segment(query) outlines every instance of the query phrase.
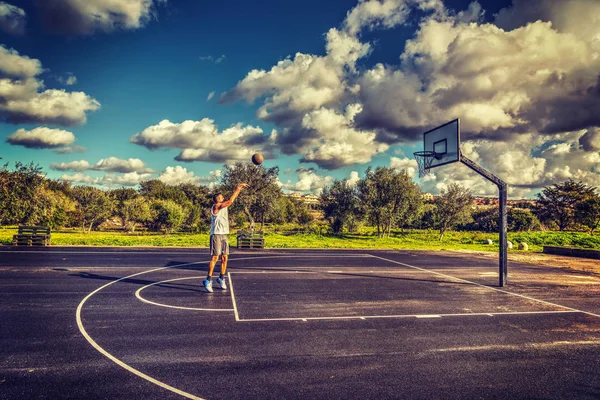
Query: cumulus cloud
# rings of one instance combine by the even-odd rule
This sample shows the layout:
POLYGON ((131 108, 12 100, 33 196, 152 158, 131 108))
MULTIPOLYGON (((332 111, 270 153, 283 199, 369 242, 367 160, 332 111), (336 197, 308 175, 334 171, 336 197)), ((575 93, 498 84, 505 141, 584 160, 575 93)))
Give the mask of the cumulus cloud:
MULTIPOLYGON (((413 143, 422 140, 423 131, 460 117, 464 152, 509 183, 513 197, 568 177, 579 177, 589 183, 596 182, 600 112, 600 3, 592 0, 538 1, 514 0, 512 6, 499 11, 493 24, 483 22, 484 11, 478 2, 472 2, 466 10, 449 11, 440 0, 362 0, 349 11, 340 29, 330 29, 326 36, 324 55, 298 53, 264 70, 252 70, 220 99, 221 103, 243 100, 259 103, 257 117, 278 126, 274 141, 285 155, 302 154, 302 162, 312 162, 323 168, 334 169, 350 165, 355 154, 355 162, 366 163, 389 145, 413 143), (367 64, 372 44, 361 42, 361 33, 368 29, 383 29, 415 23, 419 24, 415 35, 407 41, 395 64, 367 64)), ((496 188, 461 164, 454 164, 437 170, 421 181, 438 191, 451 181, 457 181, 477 190, 481 194, 496 194, 496 188)), ((391 161, 400 168, 410 168, 409 160, 400 158, 391 161)))
POLYGON ((77 83, 77 79, 75 75, 74 74, 69 72, 69 73, 66 74, 66 76, 57 78, 57 81, 65 85, 70 86, 71 86, 77 83))
POLYGON ((282 183, 282 188, 294 191, 307 192, 309 191, 317 195, 321 193, 325 187, 333 183, 334 178, 330 176, 321 176, 312 168, 307 168, 301 167, 296 170, 298 178, 296 184, 289 181, 282 183))
MULTIPOLYGON (((332 185, 335 178, 332 176, 322 176, 313 168, 300 167, 296 171, 298 179, 294 184, 291 180, 279 183, 283 189, 294 192, 310 192, 317 195, 320 195, 326 187, 332 185)), ((360 179, 359 175, 357 171, 351 171, 349 177, 345 179, 350 185, 355 185, 360 179)))
POLYGON ((72 145, 74 146, 68 146, 61 148, 55 149, 54 152, 60 154, 64 154, 81 153, 87 151, 87 147, 76 145, 72 145))
POLYGON ((376 142, 376 132, 360 131, 354 127, 354 117, 361 109, 360 105, 354 104, 347 107, 345 114, 340 114, 330 109, 323 108, 306 114, 302 121, 303 128, 314 132, 314 139, 306 142, 301 146, 301 150, 304 154, 302 161, 315 163, 321 167, 328 169, 336 169, 356 163, 363 164, 369 162, 373 155, 386 151, 389 145, 376 142))
POLYGON ((26 20, 26 14, 24 10, 20 8, 7 3, 0 0, 0 29, 7 33, 16 35, 20 35, 24 34, 25 30, 26 20))
POLYGON ((136 158, 130 158, 126 160, 121 159, 114 157, 110 157, 108 158, 99 160, 94 166, 89 169, 100 171, 105 171, 123 173, 128 173, 135 172, 145 174, 155 172, 151 169, 145 167, 145 163, 141 160, 136 158))
POLYGON ((98 32, 112 32, 118 30, 133 30, 144 26, 155 14, 156 4, 166 2, 166 0, 88 0, 84 1, 78 0, 36 0, 35 4, 47 29, 55 33, 70 35, 88 35, 98 32))
POLYGON ((125 186, 135 186, 146 180, 153 179, 152 174, 146 173, 131 172, 119 175, 115 174, 107 174, 101 177, 93 177, 80 172, 81 173, 61 175, 60 180, 72 183, 77 183, 111 188, 125 186))
POLYGON ((236 124, 220 132, 212 119, 205 118, 199 121, 185 121, 181 123, 174 123, 164 119, 157 125, 151 126, 131 137, 130 142, 146 147, 151 150, 162 148, 182 149, 175 160, 189 162, 193 161, 224 162, 241 160, 246 161, 251 159, 252 154, 258 151, 262 153, 267 159, 272 157, 274 133, 269 136, 264 134, 261 128, 248 125, 236 124))
POLYGON ((598 114, 590 111, 600 106, 598 75, 600 60, 591 50, 589 43, 583 38, 553 30, 551 23, 539 21, 511 31, 505 31, 492 24, 462 24, 452 20, 429 19, 422 23, 416 37, 408 41, 399 66, 377 65, 361 77, 361 99, 365 110, 357 117, 357 121, 367 127, 383 129, 388 134, 380 139, 393 142, 415 139, 418 134, 430 127, 460 116, 463 130, 469 138, 503 139, 507 136, 534 130, 552 133, 592 126, 600 121, 598 114))
POLYGON ((350 186, 354 186, 359 182, 360 178, 360 177, 357 171, 351 171, 350 176, 347 180, 347 182, 350 186))
POLYGON ((365 28, 373 29, 377 27, 392 28, 405 22, 413 9, 419 9, 422 11, 432 11, 439 14, 445 14, 445 8, 441 0, 360 0, 358 5, 348 12, 344 24, 344 29, 350 33, 355 35, 365 28))
POLYGON ((88 161, 84 160, 80 160, 78 161, 74 161, 66 163, 62 162, 63 163, 51 163, 50 166, 51 169, 59 171, 70 171, 81 172, 90 169, 90 165, 88 161))
POLYGON ((11 123, 35 123, 54 124, 66 126, 84 124, 87 120, 86 113, 100 108, 100 103, 83 92, 67 92, 63 90, 50 89, 39 92, 44 86, 42 81, 36 77, 42 72, 41 61, 20 55, 17 51, 0 46, 0 121, 11 123))
POLYGON ((60 177, 60 181, 61 180, 72 183, 74 183, 93 184, 97 182, 97 178, 92 178, 92 177, 82 173, 78 173, 74 174, 69 174, 63 175, 60 177))
POLYGON ((114 172, 124 174, 129 174, 134 172, 140 175, 149 174, 155 172, 151 169, 146 167, 144 162, 142 160, 135 158, 130 158, 126 160, 113 157, 102 159, 92 165, 87 161, 85 160, 74 161, 66 163, 53 163, 49 166, 54 170, 65 171, 74 171, 79 172, 88 170, 114 172))
POLYGON ((72 144, 75 140, 75 137, 73 133, 68 131, 57 129, 53 129, 45 127, 39 127, 29 131, 24 129, 20 129, 8 136, 6 142, 12 145, 16 145, 34 149, 52 149, 72 144))
POLYGON ((405 170, 409 177, 414 178, 416 174, 418 167, 416 160, 407 158, 391 157, 390 162, 390 167, 398 171, 405 170))
POLYGON ((262 70, 253 70, 231 90, 221 97, 221 103, 242 99, 252 102, 260 98, 264 100, 264 104, 258 108, 258 117, 264 121, 273 122, 280 127, 274 140, 285 155, 302 154, 301 162, 312 162, 323 168, 334 169, 358 163, 370 162, 372 156, 387 149, 387 145, 375 142, 375 132, 357 128, 354 123, 354 117, 362 110, 359 104, 345 104, 346 100, 354 96, 359 88, 345 78, 347 74, 356 74, 356 62, 368 54, 371 47, 347 32, 331 28, 326 36, 326 56, 297 53, 293 59, 289 58, 279 62, 268 71, 262 70))
POLYGON ((600 128, 591 128, 586 130, 584 134, 579 138, 579 142, 583 150, 591 152, 600 151, 600 128))
POLYGON ((189 171, 185 168, 180 166, 168 166, 160 175, 158 179, 168 185, 175 186, 181 184, 207 185, 213 188, 223 172, 220 170, 209 171, 211 176, 205 177, 196 176, 193 171, 189 171))
POLYGON ((129 172, 120 175, 112 174, 107 174, 100 178, 95 179, 94 183, 98 185, 113 187, 120 186, 135 186, 139 184, 144 181, 148 180, 153 179, 152 174, 148 173, 129 172))

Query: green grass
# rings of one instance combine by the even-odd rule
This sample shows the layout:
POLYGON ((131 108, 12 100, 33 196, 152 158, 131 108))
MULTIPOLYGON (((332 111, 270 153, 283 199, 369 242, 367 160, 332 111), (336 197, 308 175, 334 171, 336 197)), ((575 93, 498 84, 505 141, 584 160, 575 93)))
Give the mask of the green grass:
MULTIPOLYGON (((265 242, 267 248, 334 248, 357 249, 402 249, 447 250, 497 251, 498 235, 480 232, 447 232, 442 241, 439 240, 439 235, 436 231, 418 230, 393 232, 390 238, 377 238, 373 228, 364 228, 362 234, 320 235, 313 233, 287 233, 283 231, 265 232, 265 242), (492 245, 483 244, 488 237, 496 243, 492 245)), ((52 231, 51 245, 121 246, 164 246, 187 247, 208 247, 209 234, 176 233, 165 235, 166 234, 142 232, 131 234, 120 232, 94 232, 87 234, 77 230, 52 231)), ((600 249, 600 235, 577 232, 522 232, 518 233, 509 233, 508 238, 516 246, 520 242, 526 242, 529 246, 529 251, 541 251, 543 245, 553 245, 600 249)), ((17 233, 17 227, 0 227, 0 243, 11 244, 13 234, 17 233)), ((238 243, 234 234, 229 236, 232 247, 238 243)))

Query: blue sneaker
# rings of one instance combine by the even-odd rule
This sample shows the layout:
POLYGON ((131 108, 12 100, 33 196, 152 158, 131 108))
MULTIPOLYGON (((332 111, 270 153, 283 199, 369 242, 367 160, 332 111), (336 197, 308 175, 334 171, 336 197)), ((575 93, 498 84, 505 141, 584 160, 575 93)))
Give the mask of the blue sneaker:
POLYGON ((212 280, 205 279, 203 282, 204 288, 205 288, 207 292, 211 293, 213 292, 212 285, 212 280))
POLYGON ((221 289, 226 290, 227 288, 226 280, 225 279, 217 278, 216 281, 219 285, 221 289))

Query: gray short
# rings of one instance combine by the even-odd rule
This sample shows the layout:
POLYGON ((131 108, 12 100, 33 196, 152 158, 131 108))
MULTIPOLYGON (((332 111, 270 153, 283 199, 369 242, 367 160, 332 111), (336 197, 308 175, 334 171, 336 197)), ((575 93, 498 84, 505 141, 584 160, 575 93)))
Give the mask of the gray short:
POLYGON ((228 236, 227 234, 214 234, 210 236, 210 248, 211 256, 229 255, 229 251, 228 236))

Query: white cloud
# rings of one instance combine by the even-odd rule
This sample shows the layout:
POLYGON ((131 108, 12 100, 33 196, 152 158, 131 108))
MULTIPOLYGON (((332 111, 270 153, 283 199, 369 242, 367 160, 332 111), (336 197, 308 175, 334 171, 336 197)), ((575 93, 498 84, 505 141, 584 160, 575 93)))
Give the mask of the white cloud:
POLYGON ((139 184, 144 181, 148 180, 153 179, 152 174, 148 173, 129 172, 121 175, 111 174, 107 174, 100 178, 95 180, 94 183, 100 185, 113 187, 118 186, 135 186, 139 184))
POLYGON ((347 180, 347 182, 350 186, 354 186, 360 181, 360 177, 357 171, 351 171, 350 176, 347 180))
POLYGON ((222 174, 222 170, 216 170, 210 171, 210 177, 204 177, 196 176, 193 171, 189 171, 185 168, 180 166, 168 166, 160 175, 158 179, 168 185, 175 186, 181 184, 208 185, 209 187, 213 187, 222 174))
POLYGON ((259 151, 267 158, 271 157, 272 149, 272 141, 269 136, 264 135, 261 128, 248 125, 237 124, 220 132, 212 119, 205 118, 199 121, 185 121, 181 123, 173 123, 167 120, 163 120, 157 125, 151 126, 130 138, 131 142, 146 147, 151 150, 159 148, 173 148, 182 150, 175 159, 179 161, 196 161, 223 162, 239 160, 249 161, 254 153, 259 151))
POLYGON ((166 0, 59 0, 36 0, 35 4, 38 8, 42 19, 47 28, 54 32, 71 35, 89 35, 97 31, 102 32, 112 32, 116 30, 128 30, 137 29, 145 25, 154 16, 156 4, 166 2, 166 0))
POLYGON ((206 99, 207 102, 211 100, 211 98, 212 100, 215 94, 215 91, 212 91, 212 93, 211 91, 207 97, 207 101, 206 99))
POLYGON ((600 128, 590 128, 580 137, 579 142, 583 149, 583 150, 591 152, 600 151, 600 128))
POLYGON ((68 131, 57 129, 53 129, 45 127, 39 127, 29 131, 24 129, 20 129, 8 136, 7 141, 9 144, 22 146, 28 148, 41 149, 56 148, 72 144, 75 140, 75 137, 73 133, 68 131))
POLYGON ((74 146, 68 146, 61 148, 60 148, 53 150, 56 153, 60 154, 64 154, 81 153, 87 151, 87 147, 76 145, 72 145, 74 146))
MULTIPOLYGON (((144 162, 142 160, 135 158, 130 158, 125 160, 114 157, 111 157, 103 159, 92 165, 86 160, 73 161, 66 163, 52 163, 49 167, 55 170, 65 171, 69 170, 79 172, 88 170, 112 172, 115 172, 123 174, 129 174, 126 179, 131 179, 135 176, 145 176, 154 172, 152 169, 146 167, 144 162), (138 175, 130 175, 133 173, 138 175)), ((114 178, 106 178, 108 179, 119 180, 113 176, 115 175, 109 175, 114 178)))
POLYGON ((67 73, 65 77, 56 77, 57 81, 65 85, 70 86, 71 86, 77 83, 77 79, 75 75, 74 74, 69 72, 70 73, 67 73))
POLYGON ((66 163, 51 163, 50 166, 51 169, 61 171, 73 171, 80 172, 88 170, 90 166, 89 162, 85 160, 80 160, 78 161, 74 161, 66 163))
POLYGON ((371 131, 362 131, 354 128, 354 116, 361 111, 361 106, 357 104, 347 106, 345 114, 340 114, 330 109, 322 108, 306 114, 302 121, 302 127, 315 133, 315 138, 303 144, 300 148, 305 155, 301 161, 314 162, 321 167, 329 169, 335 169, 356 163, 363 164, 369 162, 375 154, 388 150, 388 145, 376 142, 376 133, 371 131))
MULTIPOLYGON (((321 176, 312 168, 306 168, 302 167, 296 170, 298 180, 293 184, 290 179, 286 183, 280 182, 281 187, 286 190, 296 192, 310 192, 314 194, 319 195, 323 192, 324 188, 333 184, 335 178, 331 176, 321 176)), ((360 179, 359 175, 357 171, 352 171, 346 181, 351 185, 355 185, 360 179)))
POLYGON ((219 64, 223 62, 226 58, 226 57, 223 53, 221 56, 217 57, 216 58, 211 55, 205 56, 201 56, 198 58, 202 61, 207 61, 212 62, 216 64, 219 64))
POLYGON ((25 30, 26 20, 26 14, 24 10, 20 8, 7 3, 0 0, 0 29, 7 33, 11 34, 20 35, 24 34, 25 30))
POLYGON ((592 106, 596 101, 589 90, 598 84, 597 72, 600 67, 600 57, 594 55, 585 39, 569 34, 562 34, 553 29, 550 23, 536 22, 512 31, 504 31, 491 24, 458 24, 450 20, 439 21, 431 19, 422 23, 417 37, 407 42, 400 67, 377 65, 366 73, 360 80, 364 113, 358 116, 358 121, 368 127, 384 129, 390 133, 389 141, 410 140, 428 128, 460 116, 463 131, 477 137, 521 132, 525 130, 540 130, 552 132, 563 128, 559 125, 573 126, 591 124, 600 119, 597 114, 581 110, 573 112, 575 105, 587 102, 592 106), (562 107, 573 115, 566 115, 562 107), (561 120, 555 121, 560 114, 561 120))
POLYGON ((82 173, 75 173, 77 174, 73 174, 69 175, 67 174, 60 177, 61 180, 73 183, 79 183, 92 184, 96 183, 96 179, 82 173))
POLYGON ((42 65, 40 61, 24 55, 20 55, 15 49, 8 49, 2 45, 0 45, 0 70, 3 76, 7 76, 11 78, 24 79, 34 77, 42 72, 42 65))
POLYGON ((379 26, 386 28, 392 28, 405 22, 413 8, 417 8, 423 11, 434 11, 439 14, 443 14, 445 9, 441 0, 360 0, 357 6, 348 12, 346 19, 344 23, 344 28, 350 33, 355 35, 365 28, 373 29, 379 26))
POLYGON ((390 167, 398 171, 402 171, 402 170, 406 171, 407 175, 412 178, 414 178, 416 174, 418 167, 416 160, 412 159, 406 158, 391 157, 390 162, 390 167))
POLYGON ((89 169, 93 170, 114 172, 125 173, 137 172, 138 173, 150 173, 154 172, 153 170, 145 167, 145 163, 141 160, 136 158, 130 158, 126 160, 121 159, 114 157, 110 157, 108 158, 99 160, 94 166, 89 169))
POLYGON ((65 126, 83 124, 87 121, 86 113, 100 108, 99 102, 82 92, 67 92, 63 90, 49 89, 41 92, 37 91, 43 87, 43 82, 36 77, 42 72, 42 66, 39 60, 20 55, 14 49, 7 49, 0 45, 0 85, 0 96, 4 101, 0 102, 0 121, 11 123, 33 123, 56 124, 65 126))

